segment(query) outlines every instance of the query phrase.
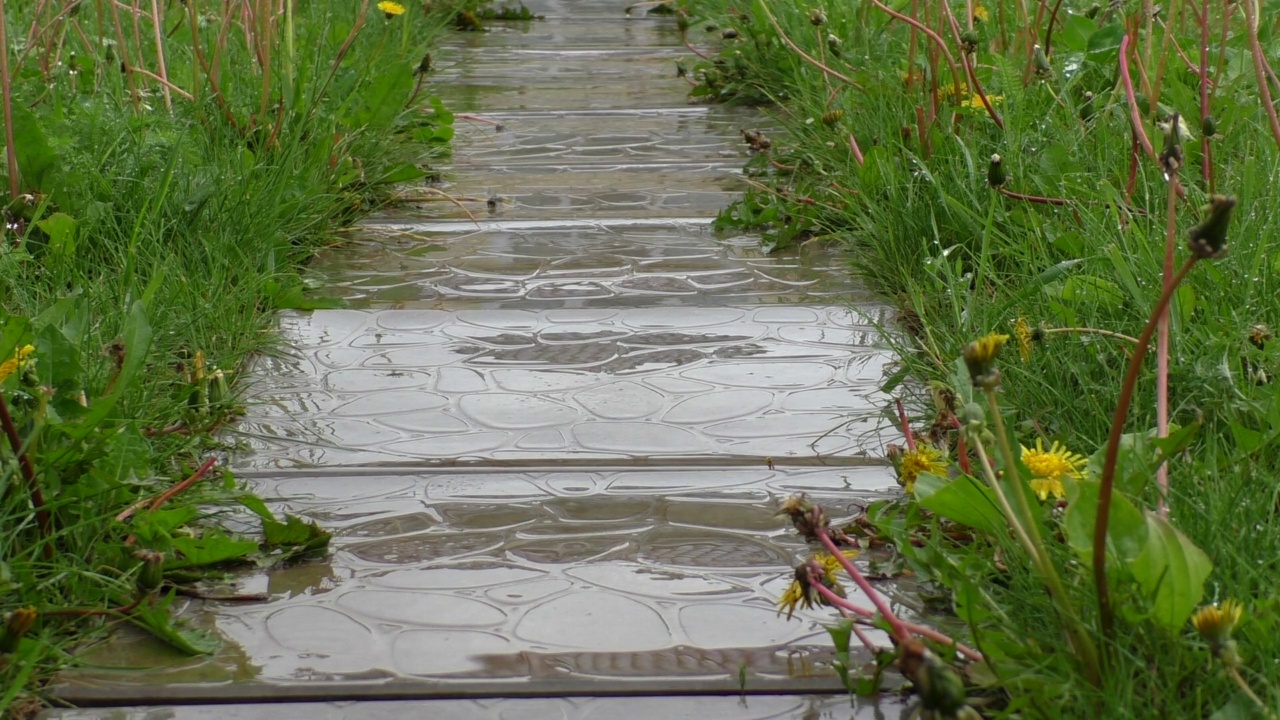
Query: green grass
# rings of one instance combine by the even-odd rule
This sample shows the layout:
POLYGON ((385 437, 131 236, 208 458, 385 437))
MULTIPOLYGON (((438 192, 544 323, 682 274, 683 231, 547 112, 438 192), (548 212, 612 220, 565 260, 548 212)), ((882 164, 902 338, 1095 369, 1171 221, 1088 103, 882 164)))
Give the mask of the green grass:
MULTIPOLYGON (((977 75, 989 95, 999 95, 1000 130, 982 107, 958 107, 943 91, 950 75, 944 60, 931 61, 925 36, 918 36, 914 83, 906 85, 911 29, 867 2, 824 5, 826 24, 810 23, 811 4, 768 4, 783 31, 799 48, 862 87, 829 77, 787 47, 757 1, 690 0, 689 40, 722 48, 692 71, 700 98, 724 102, 772 103, 788 131, 747 167, 760 187, 721 215, 719 226, 760 228, 774 247, 830 242, 853 250, 856 274, 899 310, 897 328, 886 335, 901 363, 885 387, 911 400, 919 424, 960 409, 933 399, 968 392, 954 364, 969 341, 991 332, 1012 333, 1017 317, 1043 329, 1090 328, 1137 336, 1161 293, 1168 188, 1154 160, 1140 156, 1129 194, 1133 136, 1117 62, 1124 18, 1088 18, 1088 3, 1065 0, 1053 35, 1052 78, 1024 80, 1028 45, 1016 45, 1017 4, 986 2, 992 20, 978 26, 977 75), (999 195, 988 184, 989 158, 1001 155, 1010 192, 1064 201, 1057 206, 999 195), (938 118, 928 122, 937 77, 938 118), (850 148, 851 135, 865 158, 859 163, 850 148), (722 41, 723 28, 737 30, 737 39, 722 41)), ((1222 64, 1210 105, 1219 135, 1211 141, 1216 190, 1238 199, 1225 258, 1199 263, 1173 300, 1169 414, 1175 426, 1200 426, 1192 443, 1170 461, 1171 520, 1213 563, 1202 601, 1243 600, 1248 618, 1237 634, 1248 680, 1271 707, 1280 706, 1280 635, 1275 628, 1280 459, 1275 441, 1280 422, 1276 345, 1268 333, 1280 323, 1277 292, 1280 210, 1272 200, 1280 159, 1258 92, 1243 20, 1236 14, 1222 43, 1221 3, 1211 3, 1210 73, 1222 64)), ((1000 536, 961 546, 933 539, 917 550, 900 543, 910 565, 957 596, 983 591, 968 637, 1002 664, 989 712, 1036 717, 1207 717, 1229 705, 1228 717, 1252 717, 1250 706, 1185 621, 1173 630, 1151 620, 1153 594, 1119 571, 1111 583, 1121 609, 1114 632, 1100 631, 1090 563, 1053 536, 1065 531, 1060 514, 1045 509, 1040 521, 1075 606, 1108 660, 1100 685, 1089 684, 1069 651, 1041 579, 1023 562, 994 566, 993 542, 1018 558, 1019 548, 1000 536)), ((1093 334, 1050 332, 1021 360, 1014 345, 1004 351, 1000 397, 1017 442, 1058 441, 1086 456, 1104 448, 1132 344, 1093 334)), ((1187 256, 1186 239, 1209 195, 1201 174, 1199 82, 1156 27, 1149 46, 1145 32, 1134 37, 1151 81, 1164 65, 1158 108, 1148 113, 1147 89, 1130 57, 1145 128, 1158 152, 1163 141, 1154 121, 1180 111, 1194 130, 1180 175, 1187 197, 1177 205, 1178 263, 1187 256)), ((1156 426, 1154 360, 1148 359, 1125 431, 1144 432, 1156 426)), ((1198 64, 1199 30, 1190 2, 1164 8, 1178 46, 1198 64)), ((898 540, 933 523, 906 499, 883 511, 898 540)), ((1118 486, 1139 508, 1154 508, 1158 500, 1149 464, 1118 486)), ((933 0, 921 0, 917 17, 943 37, 959 63, 960 53, 933 0)), ((1276 6, 1262 8, 1261 41, 1274 56, 1276 6)), ((1034 31, 1043 45, 1049 5, 1034 31)), ((965 5, 951 5, 963 26, 965 5)))
POLYGON ((219 467, 156 512, 141 511, 121 523, 116 514, 191 475, 221 448, 214 434, 238 410, 233 385, 247 357, 274 344, 273 312, 324 304, 308 296, 299 271, 317 249, 336 242, 333 231, 379 206, 395 183, 422 179, 450 145, 453 116, 432 97, 430 76, 419 72, 424 53, 460 12, 477 10, 478 2, 437 3, 430 13, 410 2, 404 15, 387 17, 371 3, 297 2, 293 17, 269 13, 279 3, 249 3, 249 18, 220 16, 222 3, 189 1, 160 3, 165 71, 173 87, 166 102, 162 84, 134 69, 161 74, 151 19, 121 9, 118 28, 109 2, 7 3, 8 62, 18 193, 6 192, 6 230, 0 238, 0 360, 30 344, 36 352, 0 385, 22 456, 31 462, 49 523, 42 526, 30 482, 7 437, 0 435, 0 614, 15 624, 28 606, 38 613, 29 632, 0 638, 0 712, 20 717, 41 702, 39 685, 72 660, 71 653, 120 623, 134 622, 189 653, 208 651, 210 639, 171 625, 166 608, 168 593, 241 562, 273 563, 322 548, 326 536, 302 523, 278 522, 219 467), (263 534, 243 539, 220 529, 218 504, 261 514, 263 534), (148 582, 137 549, 165 552, 165 587, 148 582))

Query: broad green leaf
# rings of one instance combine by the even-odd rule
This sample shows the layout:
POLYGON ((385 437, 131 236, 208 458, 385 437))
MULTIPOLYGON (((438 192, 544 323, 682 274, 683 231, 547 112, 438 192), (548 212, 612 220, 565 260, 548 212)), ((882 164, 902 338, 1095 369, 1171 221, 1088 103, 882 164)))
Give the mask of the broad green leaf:
POLYGON ((1181 629, 1202 599, 1204 583, 1212 569, 1212 563, 1208 556, 1165 519, 1152 512, 1147 512, 1148 541, 1145 549, 1130 565, 1133 574, 1152 603, 1152 618, 1174 633, 1181 629))
POLYGON ((1090 60, 1103 64, 1109 64, 1108 55, 1118 55, 1118 50, 1125 33, 1123 26, 1116 22, 1112 22, 1094 31, 1088 40, 1087 51, 1090 60))
POLYGON ((142 603, 130 617, 132 622, 150 633, 156 638, 189 655, 203 655, 212 654, 218 647, 217 639, 204 632, 180 629, 175 626, 175 621, 170 614, 170 606, 174 596, 172 592, 160 601, 153 604, 142 603))
POLYGON ((50 146, 37 118, 22 103, 14 103, 12 110, 13 129, 15 152, 23 187, 46 194, 53 192, 59 165, 58 158, 50 146))
MULTIPOLYGON (((1100 483, 1096 481, 1082 481, 1073 484, 1069 491, 1069 502, 1064 519, 1064 527, 1069 545, 1087 562, 1092 558, 1095 526, 1100 489, 1100 483)), ((1142 553, 1147 543, 1147 526, 1142 514, 1123 493, 1113 492, 1108 522, 1107 546, 1109 555, 1118 557, 1127 562, 1135 559, 1142 553)))
POLYGON ((925 472, 916 479, 914 491, 917 500, 922 507, 948 519, 984 533, 997 535, 1005 531, 1007 522, 1000 509, 993 490, 968 476, 961 476, 951 482, 925 472))
POLYGON ((413 89, 415 83, 411 68, 405 63, 389 63, 376 69, 369 84, 361 89, 358 109, 347 118, 348 124, 355 128, 367 128, 373 130, 380 130, 389 128, 402 111, 413 89))
POLYGON ((78 221, 71 216, 64 213, 58 212, 36 223, 37 227, 49 237, 49 251, 54 257, 69 258, 75 256, 76 244, 76 234, 78 227, 78 221))
POLYGON ((172 546, 182 554, 184 560, 172 563, 173 568, 214 565, 221 563, 245 558, 259 550, 259 545, 256 541, 233 538, 217 532, 206 532, 204 536, 199 538, 185 537, 175 537, 172 541, 172 546))
POLYGON ((264 521, 264 533, 267 546, 275 547, 290 547, 299 548, 304 551, 317 550, 326 547, 332 535, 312 521, 306 521, 294 515, 286 515, 285 522, 269 521, 264 521))
POLYGON ((264 521, 276 522, 274 514, 270 510, 262 499, 254 495, 241 495, 237 497, 237 501, 264 521))
POLYGON ((426 176, 426 171, 411 163, 404 163, 393 168, 388 171, 372 184, 393 184, 411 182, 426 176))

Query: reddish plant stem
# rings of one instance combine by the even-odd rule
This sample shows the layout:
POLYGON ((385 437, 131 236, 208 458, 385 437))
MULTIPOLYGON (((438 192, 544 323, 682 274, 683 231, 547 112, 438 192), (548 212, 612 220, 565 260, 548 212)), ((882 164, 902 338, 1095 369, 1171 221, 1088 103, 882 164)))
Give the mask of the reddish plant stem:
POLYGON ((133 610, 141 604, 145 596, 141 595, 128 605, 115 608, 69 608, 39 611, 41 616, 60 617, 87 617, 124 614, 133 610))
POLYGON ((1243 3, 1252 59, 1256 75, 1261 102, 1266 112, 1273 138, 1280 148, 1280 122, 1273 101, 1265 54, 1258 37, 1258 19, 1254 12, 1251 0, 1245 0, 1243 3))
POLYGON ((904 405, 901 399, 895 399, 896 407, 903 434, 909 451, 916 451, 916 443, 914 437, 905 409, 904 405))
POLYGON ((1211 195, 1214 191, 1214 178, 1212 154, 1210 138, 1202 132, 1211 113, 1209 88, 1210 82, 1208 74, 1209 40, 1209 0, 1202 0, 1202 6, 1199 18, 1200 30, 1200 54, 1199 58, 1200 92, 1200 105, 1202 157, 1201 164, 1202 176, 1205 186, 1211 195))
POLYGON ((1175 290, 1200 258, 1193 253, 1167 284, 1151 316, 1138 339, 1125 376, 1110 430, 1100 482, 1100 492, 1095 521, 1093 544, 1093 567, 1102 627, 1107 636, 1112 635, 1114 620, 1106 571, 1106 544, 1111 503, 1121 437, 1143 362, 1160 317, 1167 308, 1175 290))
POLYGON ((708 55, 700 51, 690 43, 687 37, 682 37, 683 43, 686 48, 701 59, 711 61, 708 55))
MULTIPOLYGON (((1169 429, 1169 409, 1170 315, 1168 307, 1159 316, 1157 330, 1157 433, 1159 438, 1167 438, 1169 429)), ((1163 289, 1167 292, 1173 279, 1176 247, 1177 219, 1178 176, 1175 169, 1168 178, 1167 227, 1162 279, 1163 289)), ((1168 465, 1162 461, 1156 472, 1156 478, 1159 496, 1157 506, 1160 517, 1168 517, 1167 497, 1169 492, 1168 465)))
MULTIPOLYGON (((982 87, 977 77, 967 52, 961 51, 961 62, 972 91, 977 94, 988 114, 996 125, 1003 131, 1004 127, 1003 120, 993 106, 982 87)), ((955 42, 963 47, 960 28, 948 2, 943 2, 941 5, 951 28, 955 42)))
POLYGON ((115 518, 117 522, 123 522, 143 508, 149 506, 150 511, 158 508, 170 499, 189 488, 201 479, 216 463, 216 457, 210 457, 189 477, 166 490, 155 498, 150 500, 145 499, 137 502, 119 513, 115 518))
MULTIPOLYGON (((0 393, 0 424, 19 463, 36 517, 38 527, 43 539, 47 541, 52 537, 52 523, 46 505, 42 490, 39 485, 34 466, 28 454, 23 447, 23 444, 4 398, 0 393)), ((44 547, 45 557, 52 558, 53 548, 47 543, 44 547)), ((4 4, 0 1, 0 13, 4 4)))
POLYGON ((1060 206, 1069 205, 1072 201, 1062 198, 1055 198, 1022 194, 1008 190, 1005 188, 1001 187, 997 189, 1000 194, 1010 198, 1034 203, 1045 204, 1060 206))
POLYGON ((952 74, 951 82, 952 86, 963 77, 959 71, 954 59, 942 38, 932 30, 913 18, 904 15, 893 10, 878 0, 871 0, 871 4, 892 17, 908 24, 928 36, 942 52, 947 62, 952 74))
POLYGON ((1137 103, 1128 64, 1128 53, 1130 37, 1127 33, 1122 40, 1119 53, 1119 63, 1121 76, 1125 90, 1127 100, 1130 110, 1130 117, 1135 135, 1146 154, 1155 159, 1155 151, 1146 133, 1137 103))
MULTIPOLYGON (((940 632, 931 628, 906 621, 900 621, 903 627, 912 634, 928 639, 955 649, 958 654, 973 662, 981 662, 985 659, 981 653, 960 643, 940 632)), ((872 618, 876 615, 876 611, 860 606, 840 597, 817 581, 810 583, 828 603, 839 610, 846 611, 864 618, 872 618)))
POLYGON ((20 190, 12 112, 11 78, 8 65, 8 54, 7 29, 5 0, 0 0, 0 89, 2 93, 4 129, 5 135, 7 167, 9 178, 10 200, 16 199, 20 195, 20 190))
POLYGON ((1045 35, 1044 53, 1046 57, 1051 57, 1052 51, 1052 37, 1056 19, 1062 4, 1064 0, 1057 0, 1053 9, 1050 15, 1045 35))
MULTIPOLYGON (((862 89, 860 85, 850 78, 829 67, 806 53, 789 38, 768 8, 766 3, 763 7, 767 16, 778 35, 785 45, 806 62, 820 69, 825 75, 836 78, 848 85, 855 88, 862 89)), ((823 47, 820 39, 819 48, 823 47)))
POLYGON ((849 133, 849 141, 850 147, 855 159, 859 166, 862 166, 865 162, 864 157, 856 140, 853 133, 849 133))
POLYGON ((865 593, 882 616, 890 626, 897 642, 905 642, 910 636, 903 623, 893 612, 885 600, 871 585, 865 577, 836 546, 826 528, 818 528, 816 534, 828 553, 835 557, 858 587, 865 593))

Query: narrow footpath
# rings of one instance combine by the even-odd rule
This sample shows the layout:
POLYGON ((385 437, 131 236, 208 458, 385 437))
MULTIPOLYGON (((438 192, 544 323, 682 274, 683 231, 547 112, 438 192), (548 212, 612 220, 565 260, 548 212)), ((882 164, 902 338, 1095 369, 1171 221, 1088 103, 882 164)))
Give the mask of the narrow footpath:
POLYGON ((268 593, 271 601, 245 604, 189 601, 182 614, 224 641, 213 658, 180 657, 141 635, 123 633, 55 688, 59 698, 86 709, 49 712, 59 720, 159 718, 436 718, 879 718, 891 709, 849 702, 832 670, 823 609, 780 618, 774 607, 804 549, 775 512, 779 499, 801 490, 841 511, 895 487, 883 453, 890 436, 876 389, 889 355, 873 347, 878 307, 852 285, 838 257, 764 255, 755 236, 717 237, 708 224, 742 187, 743 129, 770 125, 757 111, 690 105, 674 60, 688 55, 671 18, 625 16, 625 0, 541 0, 529 7, 546 18, 452 36, 437 55, 433 90, 456 112, 476 114, 489 122, 462 121, 445 192, 460 199, 474 216, 430 193, 366 222, 354 242, 318 258, 309 280, 350 308, 285 314, 280 322, 293 351, 258 363, 234 467, 274 506, 315 520, 335 534, 330 557, 241 579, 242 591, 268 593))

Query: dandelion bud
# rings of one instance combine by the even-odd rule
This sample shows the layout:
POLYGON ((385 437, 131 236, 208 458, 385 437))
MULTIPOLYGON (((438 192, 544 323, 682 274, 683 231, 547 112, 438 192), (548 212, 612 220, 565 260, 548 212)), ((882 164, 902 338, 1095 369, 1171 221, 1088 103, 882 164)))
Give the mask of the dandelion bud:
POLYGON ((1208 217, 1189 231, 1190 240, 1189 246, 1193 254, 1202 259, 1208 259, 1220 257, 1225 254, 1227 247, 1227 231, 1233 210, 1237 203, 1235 199, 1216 194, 1210 200, 1210 204, 1206 209, 1208 217))
POLYGON ((678 30, 683 33, 683 32, 687 31, 690 25, 690 20, 688 14, 683 10, 678 11, 676 17, 678 30))
POLYGON ((993 154, 990 160, 987 178, 989 186, 993 188, 1000 188, 1007 182, 1007 176, 1004 169, 1001 156, 997 154, 993 154))
POLYGON ((979 43, 980 39, 975 30, 967 30, 960 36, 962 47, 966 53, 971 53, 975 52, 979 43))
POLYGON ((917 690, 923 708, 946 718, 960 717, 967 705, 964 683, 958 673, 918 640, 911 640, 903 644, 898 662, 904 674, 911 679, 917 690))
POLYGON ((1202 133, 1204 137, 1209 138, 1217 137, 1216 122, 1212 116, 1206 116, 1202 121, 1202 133))
POLYGON ((822 26, 828 21, 824 11, 819 8, 816 8, 810 11, 809 18, 810 23, 815 26, 822 26))
POLYGON ((1178 171, 1183 162, 1183 150, 1181 145, 1182 129, 1181 131, 1182 121, 1180 114, 1174 112, 1165 130, 1165 140, 1164 147, 1159 157, 1160 163, 1166 174, 1171 176, 1178 171))
POLYGON ((1083 97, 1083 101, 1078 112, 1078 116, 1082 121, 1087 122, 1092 119, 1096 111, 1094 104, 1095 96, 1093 92, 1086 91, 1083 97))
POLYGON ((142 549, 135 552, 134 556, 141 562, 137 581, 138 588, 144 593, 149 593, 158 589, 163 581, 165 557, 165 553, 151 550, 142 549))
POLYGON ((433 61, 432 56, 428 51, 422 58, 416 70, 417 74, 428 74, 433 68, 433 61))
POLYGON ((840 38, 833 34, 828 34, 826 40, 828 50, 834 54, 839 55, 842 48, 842 42, 840 38))
POLYGON ((823 124, 829 126, 834 126, 843 118, 845 114, 843 110, 838 109, 832 110, 822 115, 820 119, 823 124))
POLYGON ((1042 47, 1038 44, 1034 46, 1033 55, 1033 63, 1036 75, 1042 79, 1046 79, 1051 78, 1054 74, 1053 69, 1042 47))
POLYGON ((735 39, 739 37, 739 33, 737 29, 733 28, 726 28, 721 32, 722 39, 729 40, 735 39))

